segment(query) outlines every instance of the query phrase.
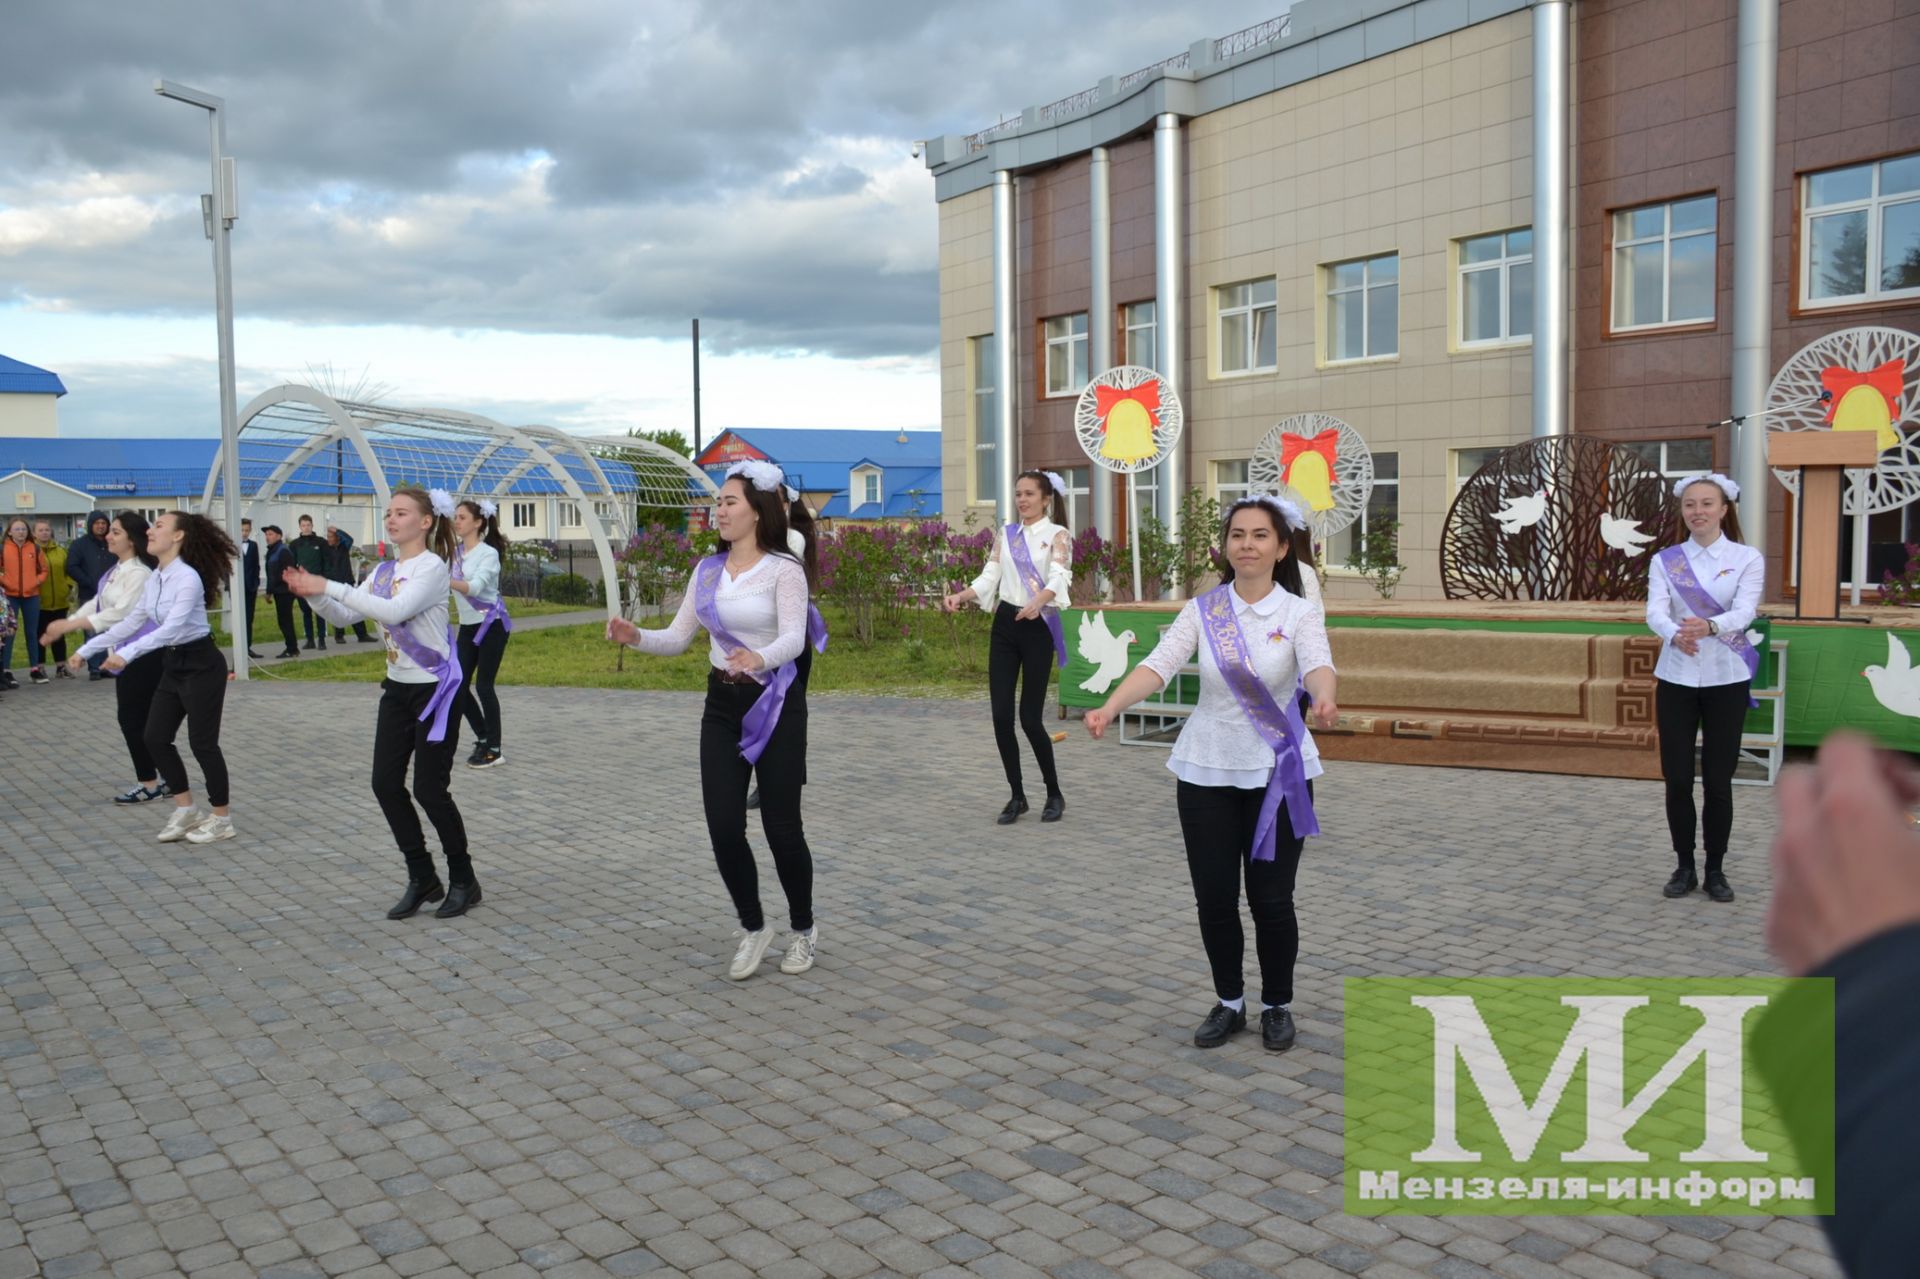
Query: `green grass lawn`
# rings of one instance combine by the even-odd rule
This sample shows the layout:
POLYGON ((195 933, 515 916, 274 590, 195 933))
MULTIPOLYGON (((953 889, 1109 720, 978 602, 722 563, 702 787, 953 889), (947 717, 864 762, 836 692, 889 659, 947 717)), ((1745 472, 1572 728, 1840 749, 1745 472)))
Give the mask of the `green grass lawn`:
MULTIPOLYGON (((989 618, 973 609, 952 619, 932 613, 912 619, 918 637, 877 637, 869 646, 858 645, 835 608, 823 608, 832 636, 827 653, 815 659, 809 686, 813 693, 842 691, 930 697, 984 696, 989 618)), ((498 678, 501 685, 620 688, 698 692, 706 687, 708 664, 704 633, 683 655, 671 658, 652 657, 608 643, 601 624, 519 631, 512 636, 498 678)), ((346 655, 287 664, 272 670, 272 677, 300 680, 378 680, 384 671, 384 652, 369 648, 346 655)))

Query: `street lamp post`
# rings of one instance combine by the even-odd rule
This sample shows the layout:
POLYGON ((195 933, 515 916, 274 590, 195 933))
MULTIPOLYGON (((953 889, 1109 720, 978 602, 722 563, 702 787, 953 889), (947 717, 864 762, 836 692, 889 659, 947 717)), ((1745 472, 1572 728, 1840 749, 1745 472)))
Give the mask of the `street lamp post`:
MULTIPOLYGON (((201 200, 206 233, 213 245, 220 395, 222 478, 229 535, 239 540, 241 501, 237 460, 237 418, 230 247, 230 228, 237 215, 234 162, 225 153, 224 99, 161 78, 153 87, 158 95, 204 109, 209 113, 213 192, 201 200)), ((244 554, 235 557, 232 579, 228 585, 228 625, 233 644, 232 668, 236 679, 248 679, 244 554)))

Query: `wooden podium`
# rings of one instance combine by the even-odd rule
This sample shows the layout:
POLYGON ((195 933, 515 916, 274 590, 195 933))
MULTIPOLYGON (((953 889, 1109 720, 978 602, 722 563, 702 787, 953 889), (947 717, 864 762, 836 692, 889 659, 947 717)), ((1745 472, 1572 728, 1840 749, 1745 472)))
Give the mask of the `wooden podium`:
POLYGON ((1873 431, 1805 430, 1775 432, 1768 437, 1768 460, 1771 467, 1799 469, 1799 518, 1800 536, 1797 572, 1796 618, 1820 620, 1838 620, 1840 575, 1839 562, 1842 521, 1842 487, 1845 469, 1863 469, 1877 466, 1879 452, 1873 431))

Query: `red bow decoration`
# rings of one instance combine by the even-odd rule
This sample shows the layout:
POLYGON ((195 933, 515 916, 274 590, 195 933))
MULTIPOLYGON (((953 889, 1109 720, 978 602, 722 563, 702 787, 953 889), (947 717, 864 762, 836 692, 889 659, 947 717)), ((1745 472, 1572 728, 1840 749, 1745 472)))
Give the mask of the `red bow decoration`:
POLYGON ((1846 393, 1862 385, 1868 386, 1880 393, 1887 402, 1890 418, 1897 420, 1900 414, 1899 401, 1904 387, 1904 359, 1895 358, 1865 373, 1839 367, 1828 367, 1821 372, 1820 379, 1823 386, 1831 395, 1824 421, 1832 423, 1846 393))
POLYGON ((1302 454, 1309 452, 1317 453, 1326 461, 1330 483, 1338 483, 1338 478, 1335 466, 1337 454, 1338 428, 1329 428, 1310 438, 1289 433, 1281 435, 1281 460, 1283 471, 1283 479, 1290 474, 1293 462, 1302 454))
POLYGON ((1161 425, 1159 417, 1160 403, 1160 383, 1156 378, 1129 389, 1100 385, 1095 386, 1096 408, 1102 432, 1106 431, 1108 415, 1123 401, 1132 400, 1137 402, 1148 411, 1152 426, 1156 429, 1161 425))

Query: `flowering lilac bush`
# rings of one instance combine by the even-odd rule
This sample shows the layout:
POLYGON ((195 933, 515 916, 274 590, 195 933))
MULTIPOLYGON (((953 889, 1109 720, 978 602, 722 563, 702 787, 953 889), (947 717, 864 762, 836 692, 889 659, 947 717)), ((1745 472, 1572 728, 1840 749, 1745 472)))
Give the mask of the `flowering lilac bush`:
POLYGON ((695 562, 717 548, 717 533, 709 529, 688 533, 652 523, 638 532, 614 553, 629 606, 657 607, 684 589, 695 562))

